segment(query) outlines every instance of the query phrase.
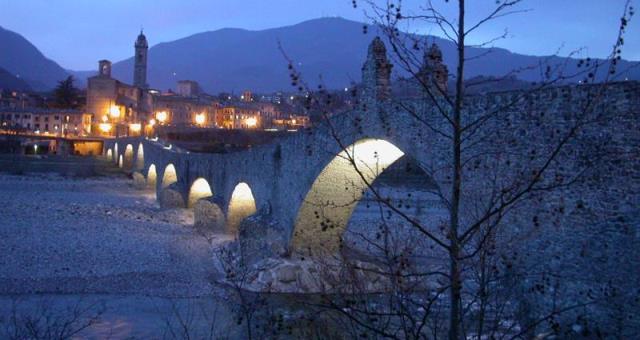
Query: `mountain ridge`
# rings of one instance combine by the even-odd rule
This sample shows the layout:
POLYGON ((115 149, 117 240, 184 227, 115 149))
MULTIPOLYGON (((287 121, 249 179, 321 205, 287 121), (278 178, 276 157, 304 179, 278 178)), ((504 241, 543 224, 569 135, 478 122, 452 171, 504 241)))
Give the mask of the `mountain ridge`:
MULTIPOLYGON (((148 81, 152 87, 161 90, 174 89, 178 80, 197 80, 205 91, 212 93, 225 92, 239 92, 249 89, 255 92, 268 92, 294 90, 290 83, 287 57, 294 61, 297 69, 310 86, 314 87, 321 83, 329 88, 339 89, 360 81, 362 65, 365 59, 369 43, 377 33, 377 27, 337 17, 329 17, 309 20, 291 25, 260 30, 251 30, 240 28, 225 28, 197 33, 178 39, 153 45, 149 50, 148 69, 148 81), (368 26, 368 34, 363 34, 364 26, 368 26)), ((533 56, 514 53, 506 49, 497 47, 486 48, 466 47, 466 52, 471 60, 466 66, 465 77, 469 79, 480 76, 495 77, 505 76, 512 70, 540 64, 545 59, 557 64, 569 61, 568 72, 577 72, 577 60, 554 56, 533 56), (482 59, 473 59, 486 53, 482 59)), ((83 87, 86 83, 86 78, 98 72, 94 71, 82 71, 64 70, 47 58, 34 46, 18 34, 1 28, 2 31, 14 33, 30 45, 30 53, 41 55, 40 64, 50 62, 56 76, 43 79, 34 79, 11 68, 4 67, 13 74, 20 74, 34 89, 51 88, 70 73, 77 78, 77 85, 83 87)), ((428 41, 436 42, 442 50, 445 62, 451 71, 455 70, 455 46, 448 40, 431 36, 420 36, 428 41)), ((133 56, 114 63, 112 73, 115 78, 127 83, 132 83, 133 67, 133 56)), ((541 71, 536 69, 519 73, 518 78, 524 81, 539 81, 541 71)), ((630 71, 625 76, 631 79, 640 80, 640 67, 630 71)), ((394 77, 404 76, 396 65, 394 77)), ((623 68, 633 64, 624 60, 619 63, 623 68)), ((0 58, 0 68, 4 63, 0 58)))
POLYGON ((0 67, 15 76, 27 82, 32 89, 40 91, 49 90, 55 87, 58 81, 62 80, 69 75, 64 69, 54 61, 46 57, 35 45, 18 33, 8 30, 0 26, 0 46, 3 52, 0 55, 0 67))

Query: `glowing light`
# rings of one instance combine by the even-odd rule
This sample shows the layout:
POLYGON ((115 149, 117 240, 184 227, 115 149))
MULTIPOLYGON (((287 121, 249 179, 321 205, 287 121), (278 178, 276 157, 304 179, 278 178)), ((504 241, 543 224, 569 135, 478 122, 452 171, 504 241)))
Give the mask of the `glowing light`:
POLYGON ((164 123, 167 120, 168 116, 167 112, 165 111, 161 111, 156 113, 156 118, 160 123, 164 123))
POLYGON ((156 123, 156 120, 152 118, 152 119, 149 120, 149 124, 152 128, 156 123))
POLYGON ((138 147, 138 149, 136 161, 136 168, 138 169, 142 169, 144 166, 144 152, 143 145, 141 142, 138 147))
POLYGON ((198 178, 192 185, 189 192, 188 203, 188 207, 193 207, 198 200, 209 197, 213 196, 210 186, 206 179, 202 178, 198 178))
POLYGON ((163 189, 168 187, 172 184, 176 182, 177 182, 177 175, 176 170, 173 164, 168 164, 170 165, 167 165, 164 171, 162 181, 162 187, 163 189))
POLYGON ((119 118, 120 116, 120 109, 118 106, 114 105, 112 105, 109 110, 109 113, 112 118, 119 118))
POLYGON ((131 167, 133 159, 133 147, 131 144, 127 144, 125 148, 124 156, 123 167, 125 167, 128 169, 131 167))
POLYGON ((34 144, 34 153, 37 154, 38 146, 37 144, 34 144))
POLYGON ((251 190, 247 183, 242 182, 237 185, 233 191, 229 205, 228 211, 227 226, 230 232, 236 233, 239 226, 242 220, 256 212, 256 204, 251 190))
POLYGON ((102 118, 101 117, 103 123, 106 123, 108 121, 108 117, 107 115, 103 115, 102 118))
POLYGON ((147 185, 150 186, 155 187, 156 183, 157 176, 156 167, 154 164, 151 164, 148 170, 147 175, 147 185))
POLYGON ((106 133, 110 131, 112 129, 112 125, 109 123, 101 123, 100 125, 99 123, 99 128, 102 132, 106 133))
POLYGON ((130 130, 133 132, 140 132, 141 130, 141 124, 139 123, 133 123, 129 125, 130 130))
POLYGON ((245 120, 246 125, 249 127, 255 127, 257 124, 257 118, 253 117, 250 117, 245 120))
POLYGON ((292 119, 292 124, 295 125, 296 123, 296 119, 292 119))
POLYGON ((204 113, 200 113, 195 116, 195 120, 196 124, 201 125, 205 124, 206 118, 204 113))
POLYGON ((119 168, 123 168, 123 155, 120 155, 118 159, 118 166, 119 168))
POLYGON ((107 158, 112 158, 113 156, 112 149, 108 149, 106 155, 107 158))
POLYGON ((388 167, 405 154, 392 144, 384 140, 374 139, 365 139, 355 143, 336 155, 315 180, 299 209, 293 236, 293 247, 298 251, 305 252, 310 249, 312 253, 336 252, 339 248, 343 233, 354 209, 367 187, 367 183, 372 183, 388 167), (320 224, 326 221, 331 221, 332 228, 326 229, 320 224), (315 218, 322 215, 321 219, 315 218))

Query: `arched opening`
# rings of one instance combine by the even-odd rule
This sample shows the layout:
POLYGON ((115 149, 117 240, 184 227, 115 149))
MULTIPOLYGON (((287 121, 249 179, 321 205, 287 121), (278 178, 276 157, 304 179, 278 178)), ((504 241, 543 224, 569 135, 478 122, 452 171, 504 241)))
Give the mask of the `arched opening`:
POLYGON ((190 208, 194 207, 195 203, 199 200, 205 198, 211 197, 213 194, 209 185, 206 179, 202 178, 198 178, 197 180, 193 182, 192 186, 190 188, 188 199, 188 207, 190 208))
POLYGON ((335 156, 316 178, 299 209, 292 238, 293 250, 314 253, 333 253, 339 250, 343 234, 355 207, 368 188, 367 183, 372 184, 381 173, 405 154, 394 145, 384 140, 376 139, 364 139, 353 144, 335 156))
POLYGON ((161 186, 162 184, 162 189, 164 189, 168 187, 172 184, 177 182, 178 178, 177 177, 177 173, 174 165, 172 164, 168 164, 170 165, 167 165, 164 171, 161 186))
POLYGON ((373 182, 358 201, 350 216, 342 236, 343 255, 356 253, 368 257, 388 258, 395 255, 402 254, 419 261, 429 258, 442 258, 438 247, 434 247, 433 241, 423 235, 407 218, 434 232, 448 220, 449 213, 438 194, 439 190, 435 182, 421 167, 417 160, 409 156, 405 155, 386 168, 373 182))
POLYGON ((137 155, 136 160, 136 169, 143 169, 144 167, 144 154, 143 145, 141 142, 138 147, 137 155))
POLYGON ((107 160, 108 159, 112 159, 113 155, 112 149, 108 149, 106 153, 107 160))
POLYGON ((119 168, 123 168, 123 155, 121 155, 123 154, 119 155, 118 162, 118 166, 119 168))
POLYGON ((129 145, 126 145, 124 154, 123 167, 126 169, 130 169, 132 168, 133 160, 133 147, 131 144, 127 144, 129 145))
POLYGON ((257 211, 255 202, 252 191, 247 183, 241 182, 235 187, 230 200, 227 215, 227 228, 232 233, 236 233, 241 222, 247 217, 252 215, 257 211))
POLYGON ((118 161, 118 154, 119 156, 118 149, 118 143, 115 143, 114 148, 114 156, 113 161, 117 163, 118 161))
POLYGON ((147 175, 147 185, 151 187, 155 187, 156 185, 157 176, 156 167, 154 164, 151 164, 148 170, 147 175))

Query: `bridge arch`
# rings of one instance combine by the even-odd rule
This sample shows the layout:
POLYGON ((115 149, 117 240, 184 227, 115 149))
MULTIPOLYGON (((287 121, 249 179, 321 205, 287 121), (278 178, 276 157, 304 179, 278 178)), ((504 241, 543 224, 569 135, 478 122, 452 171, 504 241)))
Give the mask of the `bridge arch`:
POLYGON ((175 166, 171 163, 164 168, 163 175, 161 184, 161 188, 164 189, 168 187, 172 184, 177 182, 178 181, 178 177, 175 166))
POLYGON ((112 160, 113 158, 113 152, 111 148, 109 148, 106 152, 106 156, 108 160, 112 160))
POLYGON ((118 145, 117 141, 114 145, 114 153, 113 162, 116 163, 119 161, 118 156, 119 158, 118 145))
POLYGON ((195 203, 200 199, 207 198, 213 196, 213 193, 209 184, 207 180, 204 177, 200 177, 194 181, 190 187, 188 196, 187 207, 190 208, 194 207, 195 203))
POLYGON ((156 167, 155 164, 151 164, 148 169, 146 178, 147 184, 147 186, 154 188, 156 187, 157 175, 156 167))
POLYGON ((133 145, 131 144, 127 144, 125 148, 124 154, 123 165, 122 167, 127 170, 132 169, 133 165, 133 156, 134 158, 133 150, 133 145))
POLYGON ((119 168, 123 168, 124 163, 123 160, 123 156, 121 153, 118 158, 118 166, 119 168))
POLYGON ((254 214, 257 210, 256 203, 250 186, 245 182, 240 182, 235 187, 230 199, 227 211, 227 229, 231 234, 236 234, 242 220, 254 214))
POLYGON ((335 155, 314 180, 298 210, 291 242, 294 251, 298 251, 310 253, 332 253, 339 250, 342 237, 353 211, 367 189, 367 183, 372 184, 381 173, 404 155, 403 151, 389 141, 382 139, 365 138, 357 141, 335 155))
POLYGON ((142 141, 141 143, 139 143, 136 155, 135 170, 139 170, 144 168, 144 149, 142 141))

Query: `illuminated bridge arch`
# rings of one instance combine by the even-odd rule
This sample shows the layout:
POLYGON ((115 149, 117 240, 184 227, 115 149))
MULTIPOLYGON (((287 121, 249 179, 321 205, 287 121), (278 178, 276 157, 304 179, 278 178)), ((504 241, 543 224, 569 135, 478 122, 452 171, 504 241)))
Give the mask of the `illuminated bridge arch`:
POLYGON ((157 179, 157 172, 155 164, 151 164, 148 169, 146 177, 147 184, 150 188, 151 187, 155 188, 157 179))
POLYGON ((128 170, 132 168, 133 164, 133 145, 131 144, 127 144, 125 148, 124 155, 123 163, 122 167, 128 170))
POLYGON ((187 206, 188 208, 192 208, 198 200, 206 198, 213 196, 213 193, 209 184, 206 179, 200 177, 194 181, 189 190, 187 206))
POLYGON ((144 167, 144 151, 143 144, 141 143, 139 143, 137 152, 136 159, 135 169, 143 169, 144 167))
POLYGON ((161 184, 161 188, 164 189, 168 187, 172 184, 177 182, 178 178, 175 166, 174 165, 170 163, 165 168, 163 172, 163 175, 161 184))
POLYGON ((106 156, 108 160, 112 160, 113 158, 113 152, 111 148, 109 148, 106 153, 106 156))
POLYGON ((342 237, 354 209, 367 188, 367 183, 372 184, 381 173, 404 155, 400 149, 386 140, 378 139, 362 139, 349 146, 335 156, 323 169, 316 178, 299 208, 292 237, 292 246, 294 250, 306 252, 336 252, 339 248, 342 237))
POLYGON ((255 201, 252 190, 246 182, 242 182, 236 185, 230 199, 227 211, 227 230, 233 234, 237 233, 240 223, 246 218, 254 214, 257 210, 255 201))
POLYGON ((118 142, 117 144, 117 141, 114 145, 114 155, 113 162, 116 163, 119 161, 118 142))

